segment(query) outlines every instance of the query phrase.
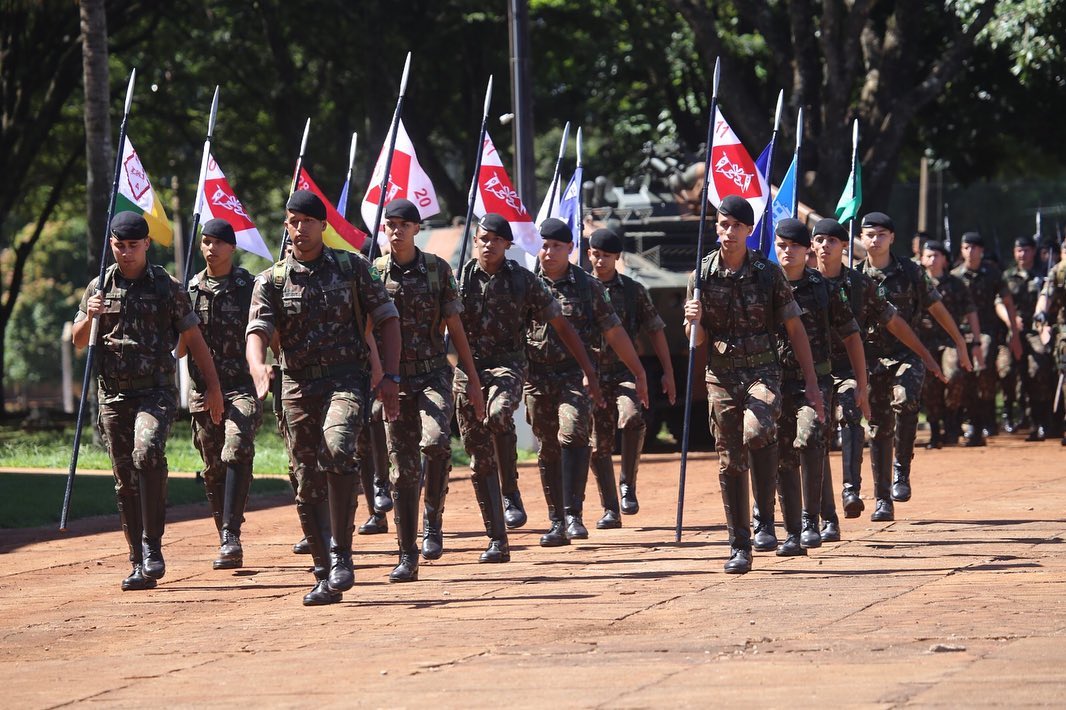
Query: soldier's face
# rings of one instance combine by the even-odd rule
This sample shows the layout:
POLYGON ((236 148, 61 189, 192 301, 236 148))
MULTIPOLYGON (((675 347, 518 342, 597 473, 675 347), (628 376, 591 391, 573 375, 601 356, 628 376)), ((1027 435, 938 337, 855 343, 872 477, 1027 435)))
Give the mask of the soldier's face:
POLYGON ((808 251, 808 247, 793 241, 779 237, 775 237, 775 250, 778 260, 782 267, 793 267, 799 265, 805 265, 808 251))
POLYGON ((980 266, 984 250, 982 246, 974 244, 963 243, 960 249, 960 253, 968 269, 974 269, 980 266))
POLYGON ((894 233, 882 227, 876 226, 874 227, 863 227, 861 233, 861 237, 863 245, 871 256, 878 257, 884 256, 889 254, 891 246, 894 240, 894 233))
POLYGON ((924 249, 921 256, 921 264, 931 273, 938 276, 942 273, 946 263, 946 259, 943 254, 936 250, 924 249))
POLYGON ((567 265, 569 261, 569 255, 573 248, 573 242, 562 242, 551 239, 543 240, 538 256, 543 270, 549 273, 557 273, 563 270, 567 265))
POLYGON ((479 227, 474 242, 478 261, 483 268, 494 269, 502 264, 510 244, 507 240, 499 236, 494 232, 487 231, 479 227))
POLYGON ((121 240, 111 237, 110 243, 114 258, 124 276, 135 276, 146 267, 148 250, 150 243, 150 238, 121 240))
POLYGON ((303 213, 287 210, 285 225, 291 241, 297 254, 304 252, 312 252, 321 245, 326 223, 303 213))
POLYGON ((396 218, 390 218, 386 220, 384 228, 385 234, 394 252, 398 249, 403 251, 413 249, 415 236, 420 230, 420 224, 396 218))
POLYGON ((752 225, 747 225, 728 215, 719 214, 716 219, 716 231, 721 248, 727 253, 739 251, 746 248, 746 240, 753 230, 752 225))
POLYGON ((1014 246, 1014 258, 1016 263, 1022 268, 1028 270, 1032 268, 1035 257, 1035 250, 1033 247, 1021 246, 1014 246))
POLYGON ((588 251, 590 262, 593 268, 597 273, 608 274, 614 273, 620 254, 603 251, 599 249, 591 248, 588 251))
POLYGON ((844 248, 844 242, 836 237, 825 234, 819 234, 812 237, 812 249, 815 254, 820 268, 841 264, 844 248))
POLYGON ((230 262, 235 251, 236 247, 220 239, 207 235, 203 235, 201 243, 201 251, 207 263, 214 266, 223 265, 230 262))

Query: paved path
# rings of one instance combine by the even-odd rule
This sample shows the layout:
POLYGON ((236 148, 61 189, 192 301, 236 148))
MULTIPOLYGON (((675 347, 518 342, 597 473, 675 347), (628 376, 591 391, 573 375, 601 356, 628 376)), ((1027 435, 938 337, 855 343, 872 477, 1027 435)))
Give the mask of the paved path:
POLYGON ((898 505, 895 524, 845 521, 845 541, 790 560, 758 553, 752 574, 734 578, 720 572, 727 549, 713 455, 701 455, 690 466, 687 529, 680 545, 672 543, 677 459, 655 456, 641 471, 641 512, 618 531, 593 532, 590 541, 550 551, 536 546, 545 515, 532 467, 521 469, 532 524, 512 536, 513 562, 497 566, 476 564, 485 543, 465 470, 457 472, 448 501, 444 558, 422 566, 419 584, 389 585, 385 579, 395 560, 394 536, 357 537, 357 585, 339 606, 305 610, 299 602, 312 577, 288 548, 299 535, 292 505, 260 506, 249 514, 244 534, 248 567, 235 573, 210 570, 215 541, 204 505, 177 510, 165 537, 168 575, 155 592, 122 593, 117 585, 128 569, 116 520, 78 521, 68 538, 43 530, 0 533, 0 673, 5 707, 56 707, 79 702, 115 707, 186 706, 452 707, 873 706, 1065 705, 1066 697, 1066 451, 1056 441, 1034 446, 1001 436, 988 449, 918 452, 913 502, 898 505))

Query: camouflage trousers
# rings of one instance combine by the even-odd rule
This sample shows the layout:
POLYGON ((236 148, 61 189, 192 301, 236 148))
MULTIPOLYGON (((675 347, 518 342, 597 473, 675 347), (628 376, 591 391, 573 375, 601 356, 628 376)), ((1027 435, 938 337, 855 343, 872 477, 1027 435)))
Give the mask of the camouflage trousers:
POLYGON ((932 357, 940 363, 942 371, 950 383, 946 384, 929 372, 926 372, 923 383, 921 398, 922 406, 929 420, 943 420, 949 411, 957 411, 961 404, 958 400, 961 393, 961 388, 951 387, 952 381, 961 379, 962 370, 959 368, 957 352, 954 347, 940 347, 931 351, 932 357))
POLYGON ((254 439, 262 420, 262 404, 253 392, 238 390, 224 393, 225 407, 222 420, 218 425, 212 422, 209 411, 192 412, 192 427, 193 441, 204 463, 203 476, 207 486, 224 485, 227 465, 252 465, 254 458, 254 439))
POLYGON ((455 399, 457 419, 464 447, 470 458, 470 467, 475 476, 485 477, 496 474, 499 468, 495 458, 493 435, 509 434, 515 430, 514 415, 521 401, 525 373, 521 370, 502 367, 478 370, 485 402, 486 421, 478 420, 464 390, 459 389, 460 379, 456 379, 455 399))
POLYGON ((390 479, 397 488, 417 487, 421 479, 421 459, 423 455, 429 460, 451 462, 450 430, 454 403, 452 392, 452 369, 448 367, 423 375, 406 378, 400 388, 399 399, 399 417, 393 422, 386 421, 386 437, 392 465, 390 479))
POLYGON ((996 366, 1001 388, 1006 399, 1019 399, 1024 395, 1030 403, 1049 403, 1053 401, 1057 375, 1054 370, 1054 365, 1049 346, 1044 344, 1037 333, 1026 333, 1022 339, 1022 360, 1015 360, 1012 355, 1008 346, 1001 345, 997 354, 996 366))
MULTIPOLYGON (((981 339, 983 362, 973 362, 974 372, 966 372, 955 366, 950 376, 945 373, 949 380, 947 398, 948 402, 956 402, 963 406, 971 407, 977 402, 988 402, 994 400, 997 386, 996 349, 988 335, 982 334, 981 339)), ((952 348, 947 349, 957 358, 957 352, 952 348)))
POLYGON ((869 378, 869 401, 871 416, 869 421, 872 438, 891 439, 895 431, 897 417, 905 415, 916 415, 920 406, 920 398, 925 375, 925 367, 917 355, 909 350, 896 356, 882 357, 872 363, 869 378))
POLYGON ((361 376, 348 376, 339 379, 331 390, 284 400, 284 414, 286 437, 297 486, 296 500, 299 504, 314 505, 327 500, 327 474, 357 476, 356 443, 363 423, 364 389, 361 376))
POLYGON ((743 476, 748 470, 747 451, 760 449, 777 443, 777 422, 781 412, 781 370, 776 367, 760 367, 733 371, 717 377, 717 381, 707 381, 710 429, 716 441, 720 472, 733 476, 743 476))
MULTIPOLYGON (((168 477, 168 467, 165 451, 167 439, 177 410, 176 392, 171 388, 154 388, 123 396, 119 401, 101 402, 99 408, 99 426, 112 463, 116 495, 120 499, 136 498, 140 491, 141 476, 168 477)), ((160 487, 165 500, 166 485, 160 487)))
POLYGON ((583 372, 579 371, 566 373, 531 374, 523 389, 524 399, 527 409, 527 419, 539 444, 538 460, 542 463, 553 463, 561 460, 561 447, 585 447, 589 442, 592 404, 583 386, 583 372))
POLYGON ((863 416, 861 411, 856 402, 857 381, 852 370, 848 368, 835 368, 832 372, 830 390, 831 398, 823 399, 827 404, 831 402, 831 409, 827 409, 827 415, 831 412, 832 422, 844 425, 860 424, 863 416))
MULTIPOLYGON (((798 471, 800 466, 800 452, 811 447, 825 446, 828 433, 828 425, 817 420, 816 412, 807 401, 805 391, 805 384, 802 380, 784 379, 781 388, 781 412, 778 422, 779 470, 798 471)), ((824 403, 831 402, 830 392, 832 380, 829 376, 818 379, 824 403)))
POLYGON ((592 418, 591 457, 593 461, 611 458, 614 449, 616 430, 638 430, 646 428, 641 405, 637 398, 635 381, 628 369, 622 369, 613 373, 601 374, 599 383, 605 406, 601 408, 594 408, 592 418))

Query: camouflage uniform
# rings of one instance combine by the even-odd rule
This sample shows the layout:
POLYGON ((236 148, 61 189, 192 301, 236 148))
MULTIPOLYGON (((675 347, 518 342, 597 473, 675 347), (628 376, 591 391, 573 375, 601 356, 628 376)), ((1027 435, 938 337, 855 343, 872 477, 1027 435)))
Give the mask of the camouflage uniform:
MULTIPOLYGON (((635 378, 615 352, 601 342, 593 347, 598 369, 600 387, 605 406, 594 410, 591 459, 593 471, 600 491, 601 503, 605 511, 620 512, 611 457, 614 449, 616 431, 621 430, 622 434, 620 483, 625 494, 635 487, 646 428, 641 405, 637 397, 635 378)), ((645 287, 626 275, 617 272, 613 279, 602 283, 627 334, 635 345, 640 334, 650 334, 665 329, 665 325, 655 308, 645 287)))
MULTIPOLYGON (((574 518, 580 521, 589 466, 589 448, 591 403, 583 384, 583 371, 550 324, 544 321, 531 322, 526 332, 526 353, 529 363, 529 377, 524 386, 524 398, 527 409, 527 418, 539 443, 538 461, 543 489, 553 529, 563 521, 564 509, 568 526, 574 518)), ((606 291, 592 276, 572 264, 557 282, 541 274, 541 278, 559 303, 562 312, 585 344, 598 343, 602 333, 620 325, 606 291)))
MULTIPOLYGON (((953 422, 947 427, 948 439, 953 436, 955 416, 962 404, 962 390, 960 386, 964 372, 959 366, 958 354, 950 335, 926 312, 921 317, 917 334, 932 355, 940 364, 947 384, 927 372, 924 381, 921 399, 931 428, 933 445, 937 446, 939 426, 947 420, 953 422)), ((962 329, 966 324, 968 315, 975 312, 976 308, 969 290, 961 280, 950 273, 945 272, 939 279, 929 277, 942 297, 942 301, 955 322, 962 329)))
POLYGON ((315 262, 301 262, 290 256, 255 278, 247 334, 258 333, 269 342, 275 330, 280 338, 282 373, 281 395, 285 414, 286 437, 297 483, 296 503, 303 530, 311 547, 317 580, 325 580, 331 565, 350 560, 357 485, 356 443, 363 419, 368 350, 363 337, 364 318, 369 317, 377 324, 398 314, 377 274, 363 257, 326 248, 315 262))
MULTIPOLYGON (((1061 377, 1066 371, 1066 261, 1061 261, 1053 267, 1045 282, 1043 291, 1046 301, 1046 321, 1053 329, 1052 338, 1048 346, 1057 370, 1052 377, 1061 377)), ((1050 392, 1053 405, 1055 394, 1054 388, 1059 386, 1062 380, 1057 380, 1050 392)), ((1066 401, 1066 384, 1059 399, 1066 401)), ((1052 412, 1052 425, 1056 425, 1055 418, 1059 416, 1056 412, 1052 412)), ((1066 433, 1062 439, 1066 446, 1066 433)), ((1063 407, 1061 401, 1059 407, 1063 407)))
POLYGON ((476 260, 470 260, 464 267, 459 289, 464 309, 461 315, 484 395, 486 419, 479 421, 465 392, 468 377, 461 367, 455 368, 453 388, 455 393, 457 419, 465 449, 470 458, 471 478, 489 539, 507 542, 506 530, 502 521, 507 509, 507 526, 518 527, 526 521, 518 487, 516 440, 514 415, 522 400, 522 392, 527 373, 525 335, 528 325, 534 322, 547 323, 562 314, 559 304, 541 279, 512 260, 505 260, 497 274, 490 275, 479 266, 476 260))
POLYGON ((182 288, 163 268, 147 263, 145 276, 128 281, 114 264, 106 270, 102 289, 95 278, 84 292, 75 322, 86 320, 88 300, 100 290, 105 301, 98 316, 99 384, 99 426, 112 463, 119 515, 130 553, 130 561, 139 566, 146 556, 161 560, 161 538, 164 532, 168 468, 165 452, 166 442, 177 408, 174 380, 175 364, 173 353, 179 335, 199 323, 182 288))
MULTIPOLYGON (((870 372, 870 391, 869 395, 871 442, 871 465, 873 470, 878 510, 874 515, 881 519, 891 519, 894 514, 891 495, 890 470, 893 466, 893 446, 896 454, 892 483, 900 486, 909 485, 909 480, 925 367, 919 356, 908 349, 880 323, 867 323, 864 338, 866 358, 870 372)), ((923 269, 912 262, 893 255, 885 269, 876 269, 865 259, 856 268, 876 283, 880 295, 894 305, 900 318, 916 331, 922 314, 942 298, 923 269)))
MULTIPOLYGON (((984 363, 974 362, 974 372, 964 374, 954 386, 953 396, 963 400, 963 405, 976 434, 993 426, 995 419, 995 398, 997 382, 995 363, 998 349, 1004 342, 1005 326, 995 311, 996 299, 1010 293, 1001 271, 993 264, 984 261, 977 270, 970 270, 962 263, 951 272, 966 285, 970 292, 974 302, 981 331, 981 342, 984 358, 984 363)), ((973 336, 967 322, 961 330, 968 343, 972 344, 973 336)))
POLYGON ((1022 323, 1021 337, 1022 357, 1020 361, 1015 360, 1007 347, 1001 347, 997 355, 997 368, 1005 400, 1005 408, 1009 416, 1013 403, 1017 401, 1023 415, 1025 403, 1029 404, 1034 434, 1041 427, 1048 427, 1055 383, 1053 362, 1047 347, 1042 341, 1034 326, 1033 319, 1037 302, 1045 280, 1032 271, 1025 271, 1016 265, 1004 271, 1004 277, 1022 323))
POLYGON ((444 319, 463 311, 450 265, 438 256, 416 249, 413 261, 404 265, 396 264, 390 255, 379 257, 374 264, 399 312, 402 343, 398 373, 402 379, 399 390, 399 415, 396 420, 384 424, 392 466, 391 477, 394 493, 394 514, 401 554, 416 547, 418 496, 424 466, 425 512, 423 555, 431 560, 440 556, 441 526, 451 464, 450 434, 454 403, 452 392, 452 367, 448 360, 444 334, 444 319))
MULTIPOLYGON (((701 262, 703 282, 700 294, 702 313, 701 325, 706 331, 708 354, 706 373, 710 426, 719 456, 719 476, 731 549, 751 552, 751 537, 746 474, 750 456, 753 471, 762 491, 768 490, 771 502, 778 464, 777 423, 781 410, 781 366, 777 358, 775 334, 784 321, 802 315, 781 268, 749 249, 739 271, 731 272, 721 264, 719 251, 714 251, 701 262)), ((695 277, 693 273, 689 279, 686 301, 693 298, 695 277)))
POLYGON ((222 392, 225 408, 220 424, 213 423, 207 408, 202 375, 191 358, 189 364, 192 386, 189 402, 194 443, 204 462, 203 472, 206 492, 219 535, 226 529, 239 538, 243 515, 251 483, 255 435, 261 422, 262 406, 256 394, 245 354, 244 332, 247 326, 253 278, 246 270, 236 267, 226 276, 218 279, 210 277, 205 269, 190 280, 188 290, 193 310, 199 318, 204 339, 212 355, 222 392))

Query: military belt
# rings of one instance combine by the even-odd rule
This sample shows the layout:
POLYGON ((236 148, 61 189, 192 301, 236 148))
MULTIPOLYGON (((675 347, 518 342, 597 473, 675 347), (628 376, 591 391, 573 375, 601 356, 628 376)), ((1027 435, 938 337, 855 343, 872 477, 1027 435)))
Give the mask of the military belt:
POLYGON ((116 393, 141 390, 165 386, 169 383, 169 378, 162 375, 147 375, 149 376, 124 378, 105 377, 101 376, 99 379, 99 387, 107 392, 116 393))
POLYGON ((297 380, 311 380, 365 373, 365 367, 360 363, 349 362, 330 365, 314 365, 299 369, 283 368, 283 372, 287 377, 297 380))
POLYGON ((709 360, 709 364, 712 369, 737 369, 752 368, 775 363, 776 359, 775 353, 771 351, 766 351, 753 355, 734 357, 730 357, 717 354, 711 354, 709 360))
POLYGON ((561 362, 551 363, 544 363, 531 361, 529 364, 529 371, 531 375, 535 375, 542 376, 555 374, 561 376, 581 372, 581 366, 574 360, 565 360, 561 362))
POLYGON ((399 373, 401 376, 408 377, 426 374, 449 366, 450 364, 445 355, 440 355, 429 359, 404 362, 399 363, 399 373))
POLYGON ((492 357, 475 358, 475 364, 478 369, 491 369, 499 367, 524 367, 526 359, 524 351, 504 353, 492 357))
MULTIPOLYGON (((814 368, 816 376, 823 377, 830 374, 833 370, 833 366, 831 361, 827 360, 815 364, 814 368)), ((789 368, 785 370, 784 379, 791 380, 803 380, 804 377, 801 369, 795 369, 789 368)))

